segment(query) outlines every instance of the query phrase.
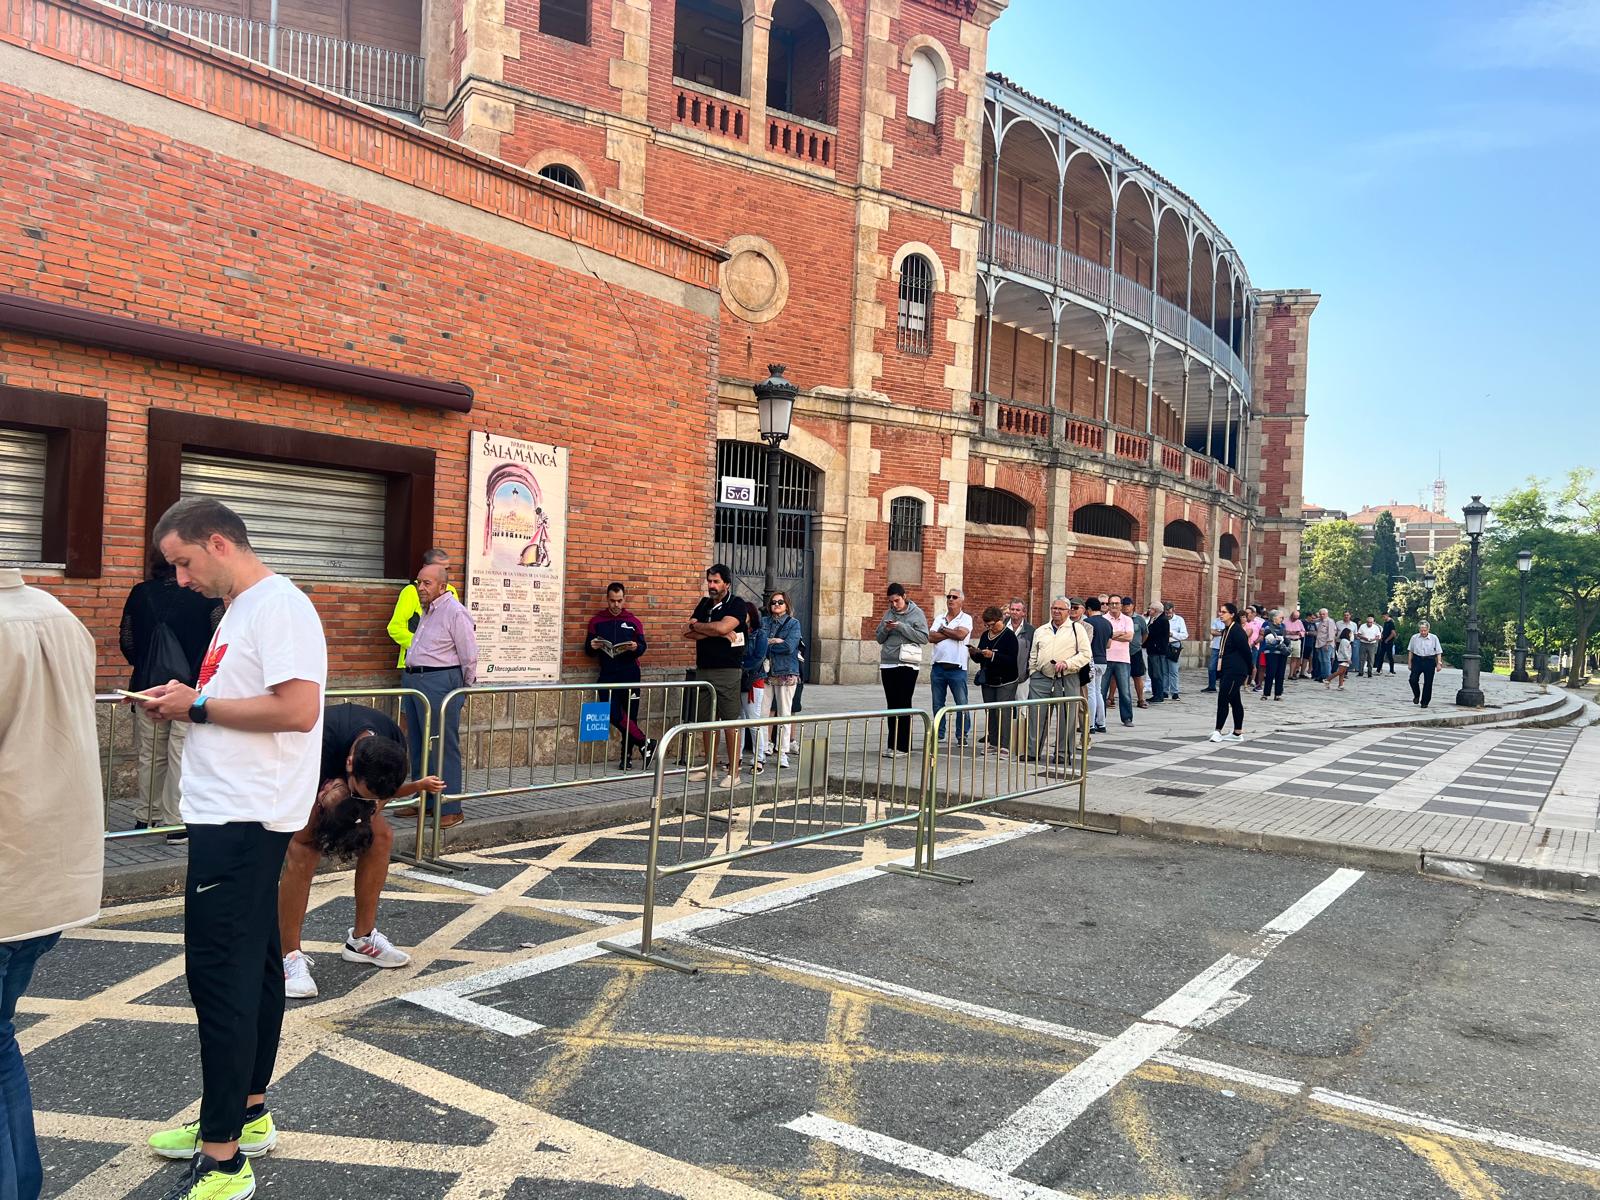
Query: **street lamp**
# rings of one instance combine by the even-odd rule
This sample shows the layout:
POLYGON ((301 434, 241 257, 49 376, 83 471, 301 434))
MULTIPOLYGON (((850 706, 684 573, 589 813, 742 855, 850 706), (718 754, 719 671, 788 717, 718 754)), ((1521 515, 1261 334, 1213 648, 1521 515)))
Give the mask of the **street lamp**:
POLYGON ((1519 610, 1513 668, 1509 678, 1514 682, 1529 682, 1529 677, 1526 669, 1528 653, 1525 632, 1526 604, 1526 591, 1528 578, 1533 562, 1533 553, 1528 550, 1521 550, 1517 556, 1517 567, 1519 574, 1519 610))
POLYGON ((1455 702, 1458 706, 1477 708, 1484 707, 1485 697, 1480 685, 1480 634, 1478 612, 1479 564, 1480 542, 1490 508, 1482 503, 1480 495, 1473 495, 1471 502, 1463 510, 1467 534, 1470 542, 1466 642, 1462 665, 1462 685, 1458 691, 1455 702))
POLYGON ((766 553, 763 604, 768 603, 777 587, 778 531, 778 501, 781 453, 779 447, 790 435, 794 404, 798 391, 797 386, 783 377, 786 367, 781 364, 769 364, 770 377, 752 387, 758 401, 758 415, 761 437, 767 445, 766 474, 766 553))

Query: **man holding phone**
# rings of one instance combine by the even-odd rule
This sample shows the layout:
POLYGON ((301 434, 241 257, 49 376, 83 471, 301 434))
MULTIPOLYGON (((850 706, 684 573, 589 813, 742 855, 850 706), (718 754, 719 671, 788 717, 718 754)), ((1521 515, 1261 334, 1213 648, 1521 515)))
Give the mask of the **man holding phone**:
POLYGON ((151 541, 176 571, 179 584, 230 602, 203 660, 196 689, 175 681, 149 688, 142 708, 153 720, 190 722, 180 800, 181 814, 190 834, 184 929, 187 980, 197 1019, 203 1087, 199 1121, 151 1136, 150 1147, 164 1157, 186 1160, 185 1174, 165 1200, 240 1200, 256 1191, 250 1158, 270 1151, 278 1136, 264 1096, 275 1065, 285 1001, 278 909, 279 876, 291 836, 305 826, 317 789, 328 653, 320 620, 306 596, 257 557, 240 517, 214 498, 189 497, 172 506, 156 525, 151 541))

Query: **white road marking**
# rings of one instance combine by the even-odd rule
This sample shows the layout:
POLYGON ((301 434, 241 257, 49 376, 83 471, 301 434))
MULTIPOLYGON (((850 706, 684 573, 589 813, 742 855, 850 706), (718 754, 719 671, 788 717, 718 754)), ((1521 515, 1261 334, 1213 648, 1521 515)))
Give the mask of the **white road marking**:
POLYGON ((951 1157, 814 1113, 809 1113, 785 1125, 788 1130, 829 1142, 848 1151, 868 1156, 897 1167, 998 1200, 1077 1200, 1068 1194, 994 1171, 965 1159, 951 1157))
MULTIPOLYGON (((481 973, 403 994, 401 999, 464 1022, 519 1038, 543 1028, 541 1024, 475 1002, 474 995, 609 953, 597 941, 578 944, 497 967, 481 973)), ((785 907, 844 886, 884 876, 873 864, 808 881, 732 903, 726 907, 692 912, 659 925, 653 933, 657 939, 672 938, 778 908, 785 907)), ((940 860, 1015 840, 1051 828, 1042 824, 1027 824, 939 850, 940 860)), ((620 945, 637 945, 641 935, 637 929, 609 938, 620 945)), ((910 866, 914 855, 904 855, 889 862, 910 866)))
POLYGON ((1001 1173, 1013 1172, 1061 1133, 1101 1097, 1162 1050, 1222 1000, 1240 982, 1259 967, 1274 949, 1331 905, 1362 877, 1362 871, 1345 868, 1338 870, 1263 927, 1246 953, 1225 955, 1056 1082, 1050 1085, 995 1129, 975 1140, 962 1155, 1001 1173))
POLYGON ((446 887, 476 895, 492 895, 496 889, 473 883, 410 868, 402 867, 394 870, 393 873, 409 879, 446 887))

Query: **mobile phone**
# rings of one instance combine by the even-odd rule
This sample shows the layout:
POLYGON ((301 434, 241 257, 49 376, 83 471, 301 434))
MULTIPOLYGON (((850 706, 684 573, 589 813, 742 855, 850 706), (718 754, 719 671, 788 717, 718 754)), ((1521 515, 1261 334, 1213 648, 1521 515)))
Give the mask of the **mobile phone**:
POLYGON ((121 689, 112 689, 118 694, 128 699, 148 703, 155 702, 160 698, 145 692, 138 692, 121 689))

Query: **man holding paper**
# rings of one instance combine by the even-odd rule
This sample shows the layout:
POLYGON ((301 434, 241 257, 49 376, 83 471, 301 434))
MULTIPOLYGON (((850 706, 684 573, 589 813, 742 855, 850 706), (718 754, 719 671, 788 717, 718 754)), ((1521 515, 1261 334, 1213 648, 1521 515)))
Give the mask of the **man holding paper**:
MULTIPOLYGON (((606 606, 589 620, 584 652, 598 661, 598 680, 599 684, 638 683, 641 677, 638 661, 646 650, 647 644, 642 622, 626 606, 625 585, 613 581, 606 590, 606 606)), ((644 734, 637 723, 640 695, 636 689, 609 688, 610 722, 624 737, 620 768, 629 770, 635 748, 641 751, 645 769, 652 765, 657 744, 644 734)))

